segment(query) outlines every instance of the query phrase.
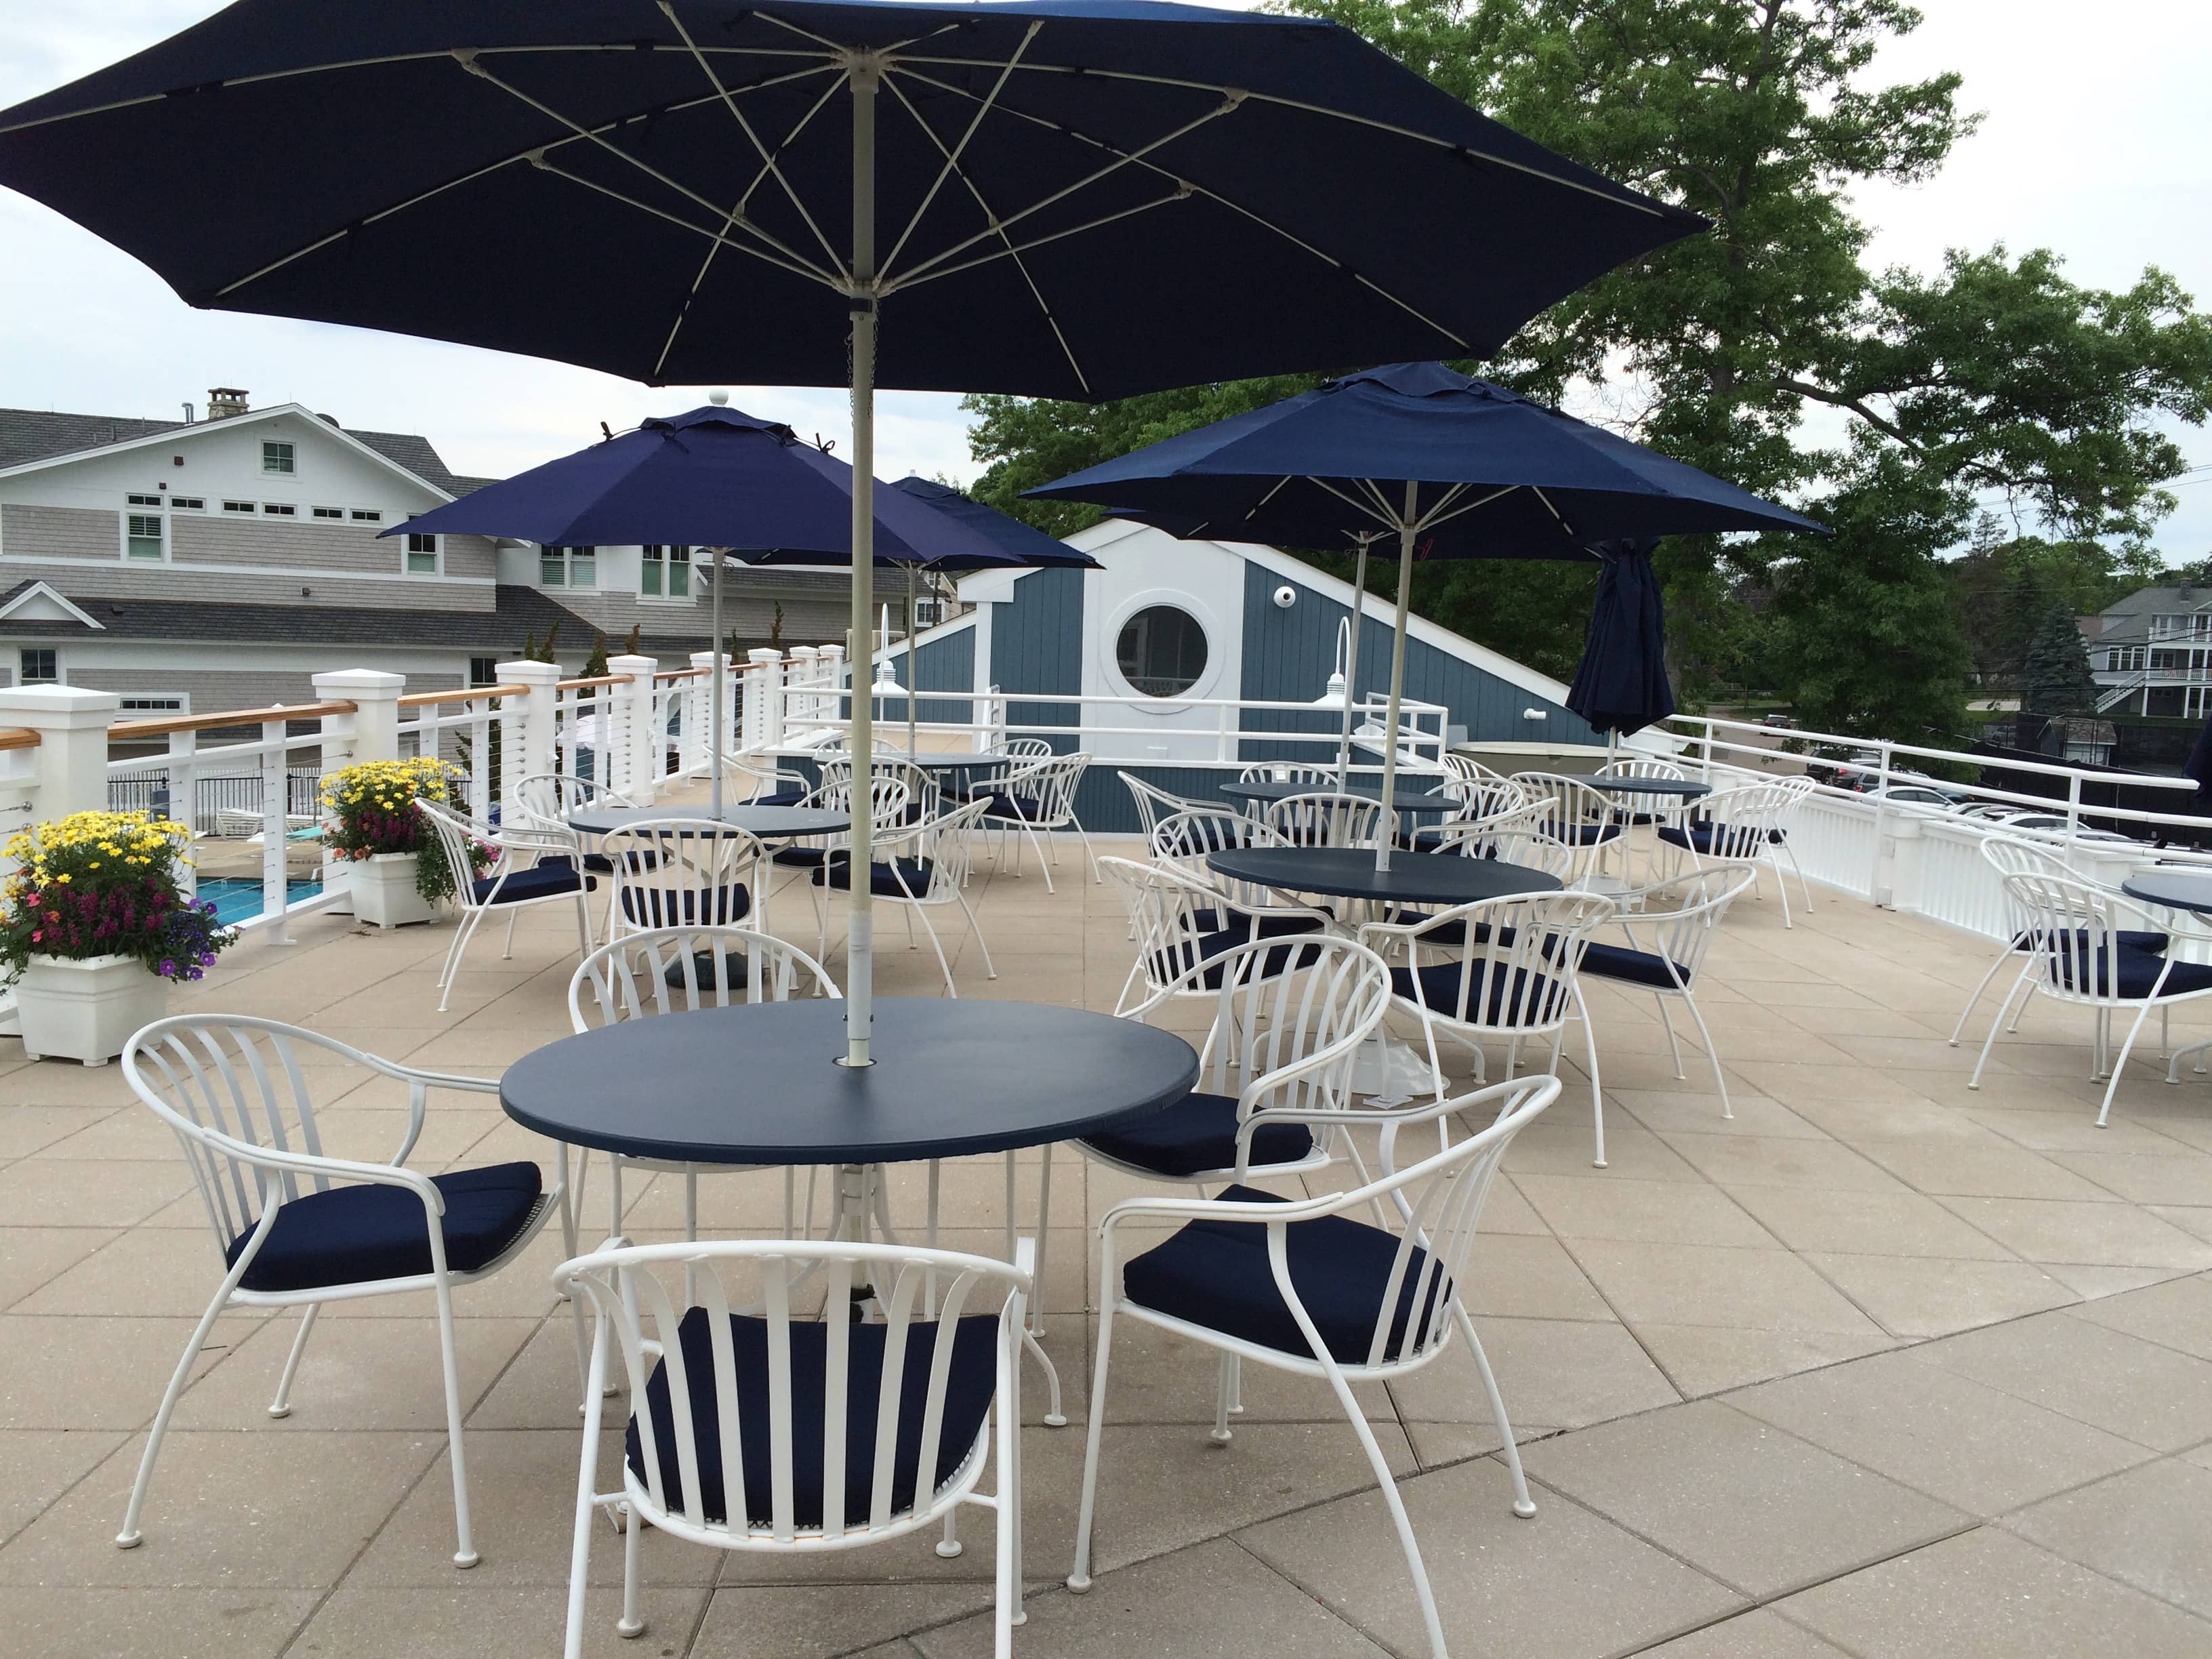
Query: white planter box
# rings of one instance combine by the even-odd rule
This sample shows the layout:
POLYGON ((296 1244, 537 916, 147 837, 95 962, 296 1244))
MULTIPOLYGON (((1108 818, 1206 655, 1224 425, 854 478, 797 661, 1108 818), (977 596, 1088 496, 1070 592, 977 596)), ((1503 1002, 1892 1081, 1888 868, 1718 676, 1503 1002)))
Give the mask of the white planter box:
POLYGON ((169 985, 132 957, 106 955, 77 961, 33 956, 15 990, 22 1036, 27 1058, 57 1057, 76 1059, 88 1066, 101 1066, 121 1053, 132 1033, 167 1014, 169 985))
POLYGON ((438 918, 438 906, 422 898, 416 889, 418 856, 414 854, 378 854, 348 864, 352 912, 359 921, 388 929, 398 926, 433 921, 438 918))

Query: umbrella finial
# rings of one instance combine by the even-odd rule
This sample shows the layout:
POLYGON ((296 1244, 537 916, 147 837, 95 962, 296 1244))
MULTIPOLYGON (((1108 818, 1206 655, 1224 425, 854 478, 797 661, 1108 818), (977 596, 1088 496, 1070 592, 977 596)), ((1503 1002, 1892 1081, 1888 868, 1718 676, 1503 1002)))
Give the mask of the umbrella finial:
POLYGON ((729 401, 729 394, 726 390, 718 388, 710 391, 708 395, 708 400, 710 404, 719 407, 726 406, 729 401))

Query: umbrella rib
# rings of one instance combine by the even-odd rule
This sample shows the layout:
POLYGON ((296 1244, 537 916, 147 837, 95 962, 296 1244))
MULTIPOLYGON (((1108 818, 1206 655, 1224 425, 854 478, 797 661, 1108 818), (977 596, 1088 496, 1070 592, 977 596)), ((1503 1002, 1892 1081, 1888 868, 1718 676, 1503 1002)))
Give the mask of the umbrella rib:
MULTIPOLYGON (((1490 493, 1448 512, 1434 510, 1421 521, 1419 529, 1425 531, 1478 509, 1490 502, 1516 492, 1521 486, 1505 485, 1493 490, 1490 493)), ((1456 486, 1455 494, 1464 491, 1472 486, 1463 485, 1456 486)), ((1442 507, 1455 497, 1449 495, 1437 505, 1442 507)))
POLYGON ((961 273, 1003 258, 1018 258, 1022 253, 1072 236, 1079 234, 1186 198, 1180 190, 1062 229, 1044 234, 1025 242, 1015 243, 1008 240, 1004 248, 981 254, 957 264, 942 267, 886 285, 885 292, 898 291, 961 273))
MULTIPOLYGON (((1021 252, 1002 231, 1003 257, 1010 258, 1045 319, 1083 391, 1088 392, 1091 386, 1057 318, 1020 255, 1021 252)), ((882 78, 916 125, 947 157, 946 167, 957 176, 988 220, 995 218, 991 206, 966 170, 957 167, 957 157, 946 151, 941 140, 892 75, 885 74, 882 78)), ((919 209, 908 227, 908 234, 918 222, 921 212, 919 209)), ((1002 255, 994 254, 969 264, 979 264, 1002 255)), ((972 135, 975 125, 971 122, 967 137, 972 135)), ((907 236, 902 234, 898 246, 902 246, 907 236)), ((980 121, 982 111, 979 110, 975 120, 980 121)))
POLYGON ((1358 511, 1375 518, 1387 528, 1395 528, 1399 516, 1376 492, 1371 480, 1363 479, 1356 481, 1368 493, 1369 500, 1340 488, 1328 478, 1309 475, 1308 481, 1358 511))
MULTIPOLYGON (((779 184, 795 210, 820 244, 832 267, 842 276, 849 276, 839 254, 779 165, 775 154, 764 144, 752 125, 739 108, 735 99, 700 50, 668 0, 659 0, 659 9, 666 16, 719 98, 758 155, 766 172, 779 184)), ((738 216, 752 193, 750 188, 732 216, 738 216)))
POLYGON ((1041 20, 1032 21, 1012 55, 1002 66, 988 95, 980 101, 957 143, 948 149, 902 92, 898 95, 919 126, 923 127, 945 158, 941 167, 878 268, 879 276, 889 273, 946 179, 958 172, 959 160, 1042 25, 1041 20))
POLYGON ((566 171, 548 162, 542 165, 541 170, 563 180, 604 195, 609 198, 708 239, 711 242, 835 289, 838 283, 812 265, 775 257, 771 252, 730 240, 725 235, 586 178, 566 171))
POLYGON ((1551 513, 1563 532, 1571 536, 1575 533, 1571 524, 1559 510, 1541 488, 1531 486, 1533 492, 1546 508, 1551 513))

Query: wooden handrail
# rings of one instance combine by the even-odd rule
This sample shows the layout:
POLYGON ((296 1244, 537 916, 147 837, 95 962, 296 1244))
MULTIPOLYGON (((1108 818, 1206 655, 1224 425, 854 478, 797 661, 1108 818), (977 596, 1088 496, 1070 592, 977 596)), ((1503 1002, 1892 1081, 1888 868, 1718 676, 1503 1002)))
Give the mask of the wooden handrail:
POLYGON ((635 677, 629 675, 610 675, 598 677, 563 680, 556 683, 556 690, 563 690, 631 684, 635 677))
POLYGON ((677 680, 705 676, 709 671, 703 668, 688 668, 681 670, 657 672, 653 677, 655 682, 677 680))
POLYGON ((42 735, 39 731, 27 728, 0 728, 0 750, 26 750, 40 746, 42 742, 42 735))
POLYGON ((398 706, 404 708, 428 707, 452 702, 467 702, 480 698, 491 699, 526 694, 529 689, 526 684, 513 684, 468 688, 445 691, 430 691, 404 695, 398 699, 398 706))
POLYGON ((263 725, 279 721, 316 719, 358 712, 356 702, 342 700, 288 707, 283 706, 198 715, 182 715, 112 723, 106 730, 110 741, 125 741, 178 732, 263 725))

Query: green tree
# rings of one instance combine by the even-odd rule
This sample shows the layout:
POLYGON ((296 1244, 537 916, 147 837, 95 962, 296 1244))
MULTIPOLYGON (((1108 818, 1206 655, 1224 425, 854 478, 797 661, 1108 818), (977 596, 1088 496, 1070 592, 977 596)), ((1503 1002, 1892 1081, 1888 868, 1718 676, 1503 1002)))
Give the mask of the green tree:
POLYGON ((2051 716, 2087 714, 2094 711, 2097 691, 2085 641, 2072 613, 2062 608, 2049 612, 2029 649, 2024 676, 2022 712, 2051 716))

